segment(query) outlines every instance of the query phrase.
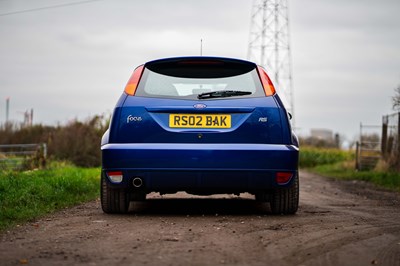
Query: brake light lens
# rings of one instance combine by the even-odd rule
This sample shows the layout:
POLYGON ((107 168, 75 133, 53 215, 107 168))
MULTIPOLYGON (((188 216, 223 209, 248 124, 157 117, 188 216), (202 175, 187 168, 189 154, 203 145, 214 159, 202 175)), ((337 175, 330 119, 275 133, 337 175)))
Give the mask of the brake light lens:
POLYGON ((265 71, 262 67, 258 66, 257 69, 258 73, 264 89, 266 96, 272 96, 276 92, 274 87, 269 77, 265 71))
POLYGON ((111 172, 107 172, 107 175, 110 181, 114 183, 118 183, 122 182, 123 178, 123 176, 122 171, 109 171, 111 172))
POLYGON ((293 175, 293 173, 289 172, 277 172, 276 175, 276 181, 279 185, 283 185, 289 183, 293 175))
POLYGON ((140 65, 142 66, 137 67, 134 71, 125 88, 125 93, 132 96, 135 95, 136 90, 138 85, 144 69, 144 65, 140 65))

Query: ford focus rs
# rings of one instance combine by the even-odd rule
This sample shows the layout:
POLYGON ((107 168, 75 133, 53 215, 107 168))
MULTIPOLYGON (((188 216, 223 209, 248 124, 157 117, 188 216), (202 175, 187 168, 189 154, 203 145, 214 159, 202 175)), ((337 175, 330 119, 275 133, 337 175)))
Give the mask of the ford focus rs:
POLYGON ((251 62, 236 59, 213 57, 182 57, 161 59, 148 62, 135 69, 114 109, 109 128, 102 137, 101 207, 105 213, 124 213, 128 211, 130 201, 145 200, 147 194, 153 192, 164 194, 182 191, 197 195, 252 193, 257 200, 269 202, 272 213, 279 214, 293 214, 298 210, 299 192, 298 157, 299 151, 297 138, 291 129, 290 117, 265 70, 251 62))

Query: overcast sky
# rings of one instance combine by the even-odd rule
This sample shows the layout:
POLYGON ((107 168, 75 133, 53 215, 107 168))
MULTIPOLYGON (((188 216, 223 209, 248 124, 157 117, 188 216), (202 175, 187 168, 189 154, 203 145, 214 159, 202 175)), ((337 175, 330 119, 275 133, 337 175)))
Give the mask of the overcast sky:
MULTIPOLYGON (((252 0, 153 0, 149 1, 123 0, 88 1, 81 4, 45 9, 52 6, 81 2, 77 0, 0 0, 0 124, 5 122, 5 98, 10 97, 10 120, 23 121, 23 111, 34 108, 34 123, 50 124, 65 123, 76 118, 83 120, 89 116, 111 112, 134 68, 147 61, 163 57, 190 55, 200 55, 200 39, 203 39, 203 55, 246 58, 249 35, 252 0), (36 11, 13 13, 32 9, 40 9, 36 11)), ((392 113, 391 98, 394 94, 394 88, 400 84, 400 0, 298 0, 289 0, 289 7, 293 68, 296 125, 300 134, 308 134, 311 128, 325 128, 344 135, 350 140, 359 133, 359 123, 379 125, 383 115, 392 113)))

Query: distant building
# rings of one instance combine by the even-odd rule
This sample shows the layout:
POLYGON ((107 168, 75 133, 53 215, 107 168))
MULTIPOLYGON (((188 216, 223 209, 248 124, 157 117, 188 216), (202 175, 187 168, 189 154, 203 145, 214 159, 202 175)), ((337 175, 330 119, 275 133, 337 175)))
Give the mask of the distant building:
POLYGON ((328 129, 311 129, 311 137, 314 138, 321 140, 328 141, 333 141, 333 131, 328 129))

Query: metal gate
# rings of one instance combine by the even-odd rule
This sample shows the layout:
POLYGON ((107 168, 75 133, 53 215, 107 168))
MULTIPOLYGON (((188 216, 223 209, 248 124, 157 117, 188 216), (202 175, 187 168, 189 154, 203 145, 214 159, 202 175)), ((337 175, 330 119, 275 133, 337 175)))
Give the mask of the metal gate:
POLYGON ((376 167, 377 164, 381 157, 381 139, 380 134, 381 130, 381 126, 370 125, 366 125, 360 124, 360 138, 356 145, 356 170, 370 170, 376 167))
POLYGON ((44 167, 46 163, 47 151, 47 146, 44 142, 39 144, 14 144, 0 145, 0 169, 21 169, 25 168, 29 163, 31 167, 44 167))

